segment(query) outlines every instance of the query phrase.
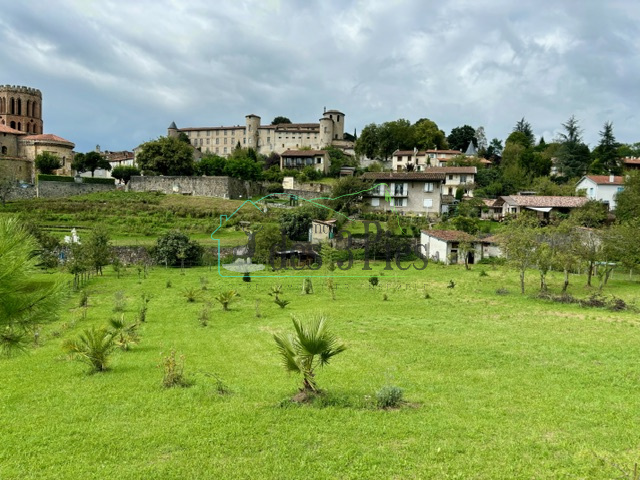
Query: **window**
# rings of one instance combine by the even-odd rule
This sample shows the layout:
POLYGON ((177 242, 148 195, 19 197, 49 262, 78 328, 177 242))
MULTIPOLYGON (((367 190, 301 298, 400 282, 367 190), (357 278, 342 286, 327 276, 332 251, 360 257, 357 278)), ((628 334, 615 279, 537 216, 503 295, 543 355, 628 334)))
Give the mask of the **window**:
POLYGON ((206 144, 209 145, 210 145, 210 140, 208 137, 206 140, 206 144))
POLYGON ((224 144, 227 144, 228 139, 226 138, 224 138, 224 144))
POLYGON ((403 207, 407 206, 407 199, 405 198, 395 198, 397 199, 391 198, 390 201, 390 205, 392 206, 399 207, 403 207))
POLYGON ((216 130, 216 136, 219 136, 220 132, 219 130, 216 130))
POLYGON ((467 183, 467 179, 466 175, 460 175, 460 183, 467 183))
POLYGON ((207 135, 209 137, 211 132, 209 131, 207 131, 206 133, 206 137, 207 135))
POLYGON ((433 192, 433 183, 427 182, 424 186, 424 192, 433 192))
POLYGON ((224 152, 226 155, 227 151, 227 147, 224 147, 224 152))
POLYGON ((246 137, 244 137, 243 140, 243 144, 246 144, 246 137))
POLYGON ((203 139, 200 139, 199 143, 201 147, 203 144, 203 139))
POLYGON ((226 136, 228 132, 226 131, 228 130, 224 130, 224 135, 226 136))
POLYGON ((220 144, 219 143, 219 140, 221 139, 217 138, 216 139, 216 145, 220 144))
POLYGON ((216 146, 215 151, 216 154, 219 153, 219 147, 217 147, 216 146))
POLYGON ((449 175, 449 177, 448 177, 450 181, 453 181, 454 177, 454 175, 449 175))
POLYGON ((323 158, 320 157, 316 158, 316 164, 322 164, 322 159, 323 158))
POLYGON ((267 137, 267 143, 270 143, 270 137, 267 137))
POLYGON ((371 201, 371 206, 376 207, 378 207, 380 204, 379 198, 372 198, 371 201))
POLYGON ((423 207, 426 208, 432 208, 433 206, 433 200, 429 198, 430 199, 424 199, 423 202, 423 207))
POLYGON ((8 150, 7 151, 7 147, 6 146, 2 146, 2 150, 1 151, 3 155, 6 155, 8 150))

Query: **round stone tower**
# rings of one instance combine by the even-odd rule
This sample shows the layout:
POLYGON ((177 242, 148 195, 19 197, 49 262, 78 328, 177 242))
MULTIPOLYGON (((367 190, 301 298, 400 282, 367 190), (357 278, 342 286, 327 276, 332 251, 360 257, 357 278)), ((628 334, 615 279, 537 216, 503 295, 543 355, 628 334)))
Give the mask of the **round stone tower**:
POLYGON ((329 110, 324 112, 323 118, 328 119, 332 122, 333 127, 332 136, 332 140, 343 140, 344 136, 344 114, 337 110, 329 110))
POLYGON ((0 87, 0 125, 5 125, 11 128, 30 134, 43 134, 42 108, 42 95, 40 90, 23 86, 17 86, 5 85, 0 87))
POLYGON ((254 149, 257 153, 258 151, 259 130, 261 121, 261 117, 253 114, 250 114, 245 116, 246 122, 246 131, 245 131, 247 140, 246 147, 254 149))

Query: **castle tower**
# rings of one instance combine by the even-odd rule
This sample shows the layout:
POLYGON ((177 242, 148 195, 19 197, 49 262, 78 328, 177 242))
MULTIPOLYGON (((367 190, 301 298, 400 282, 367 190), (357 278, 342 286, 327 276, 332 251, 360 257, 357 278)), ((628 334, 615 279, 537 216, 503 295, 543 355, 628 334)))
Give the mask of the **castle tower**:
POLYGON ((176 122, 172 122, 168 128, 167 132, 167 136, 170 137, 178 137, 178 129, 175 123, 176 122))
POLYGON ((245 132, 247 140, 246 147, 254 149, 257 152, 259 152, 259 147, 258 143, 259 137, 259 130, 261 122, 261 117, 253 114, 250 114, 245 116, 246 122, 246 130, 245 132))
POLYGON ((30 134, 43 134, 42 108, 42 95, 40 90, 23 86, 17 86, 5 85, 0 87, 0 125, 5 125, 11 128, 30 134))
POLYGON ((323 118, 331 120, 332 125, 332 135, 331 140, 344 140, 344 114, 337 110, 329 110, 324 112, 323 118))

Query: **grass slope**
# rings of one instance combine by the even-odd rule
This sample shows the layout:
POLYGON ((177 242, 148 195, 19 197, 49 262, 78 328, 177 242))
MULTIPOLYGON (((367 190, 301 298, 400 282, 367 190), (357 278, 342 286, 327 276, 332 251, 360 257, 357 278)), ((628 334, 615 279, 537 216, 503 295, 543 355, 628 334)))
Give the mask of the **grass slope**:
MULTIPOLYGON (((0 429, 2 433, 0 472, 1 479, 291 478, 396 479, 441 478, 511 479, 608 478, 617 475, 613 462, 629 468, 638 460, 640 409, 640 355, 637 314, 551 303, 518 294, 517 274, 504 270, 488 270, 489 277, 479 277, 479 267, 471 271, 431 265, 423 272, 409 271, 406 277, 392 277, 377 264, 381 284, 373 289, 364 278, 337 279, 337 298, 334 302, 321 279, 314 280, 315 295, 301 295, 302 277, 281 279, 289 306, 281 310, 266 293, 278 279, 257 279, 249 283, 220 277, 204 268, 185 271, 155 268, 145 280, 132 273, 118 280, 111 272, 90 282, 87 318, 83 320, 76 293, 71 296, 59 322, 43 327, 41 346, 19 356, 0 359, 0 429), (282 370, 271 333, 291 329, 290 314, 303 315, 322 311, 332 318, 331 328, 349 347, 318 375, 319 386, 328 392, 324 406, 294 406, 289 401, 300 381, 282 370), (84 365, 65 360, 60 343, 92 325, 104 325, 112 315, 114 292, 125 291, 128 299, 126 318, 133 321, 142 292, 153 295, 138 347, 114 355, 111 372, 86 376, 84 365), (197 382, 190 388, 162 389, 159 362, 172 348, 186 357, 186 374, 197 382), (404 387, 409 406, 385 412, 371 407, 370 398, 387 383, 404 387), (242 295, 228 313, 212 303, 210 326, 201 327, 196 317, 202 306, 220 291, 236 288, 242 295), (201 275, 210 280, 201 302, 187 304, 182 289, 200 286, 201 275), (230 387, 232 394, 218 395, 214 374, 230 387), (498 287, 507 287, 512 294, 495 295, 498 287), (263 317, 255 317, 255 299, 263 317), (446 288, 451 278, 457 283, 454 289, 446 288), (421 296, 425 285, 432 298, 421 296)), ((634 303, 640 297, 636 282, 614 277, 609 292, 634 303)), ((572 294, 586 296, 582 278, 573 278, 572 294)), ((561 278, 551 277, 551 288, 559 289, 561 278)), ((528 287, 533 293, 536 279, 532 271, 528 287)))

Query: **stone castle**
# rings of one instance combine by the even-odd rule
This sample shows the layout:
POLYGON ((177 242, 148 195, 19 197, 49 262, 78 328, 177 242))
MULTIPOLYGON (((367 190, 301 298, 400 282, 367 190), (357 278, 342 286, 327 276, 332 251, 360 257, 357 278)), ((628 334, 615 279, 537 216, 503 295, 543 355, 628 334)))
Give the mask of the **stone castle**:
POLYGON ((13 181, 19 181, 33 183, 35 179, 35 172, 34 161, 39 154, 47 152, 59 157, 62 168, 56 172, 60 174, 70 174, 73 157, 74 143, 52 134, 43 134, 42 105, 42 95, 40 90, 28 87, 4 85, 0 87, 0 178, 8 178, 13 181))
POLYGON ((288 150, 312 149, 318 150, 329 145, 345 150, 353 149, 353 143, 344 139, 344 113, 337 110, 325 110, 318 123, 295 123, 271 125, 263 125, 259 116, 252 114, 246 116, 244 125, 212 127, 200 127, 178 128, 173 121, 168 129, 168 136, 177 136, 181 133, 186 134, 193 147, 204 153, 212 153, 225 157, 229 156, 238 145, 244 148, 252 148, 261 154, 282 153, 288 150))

